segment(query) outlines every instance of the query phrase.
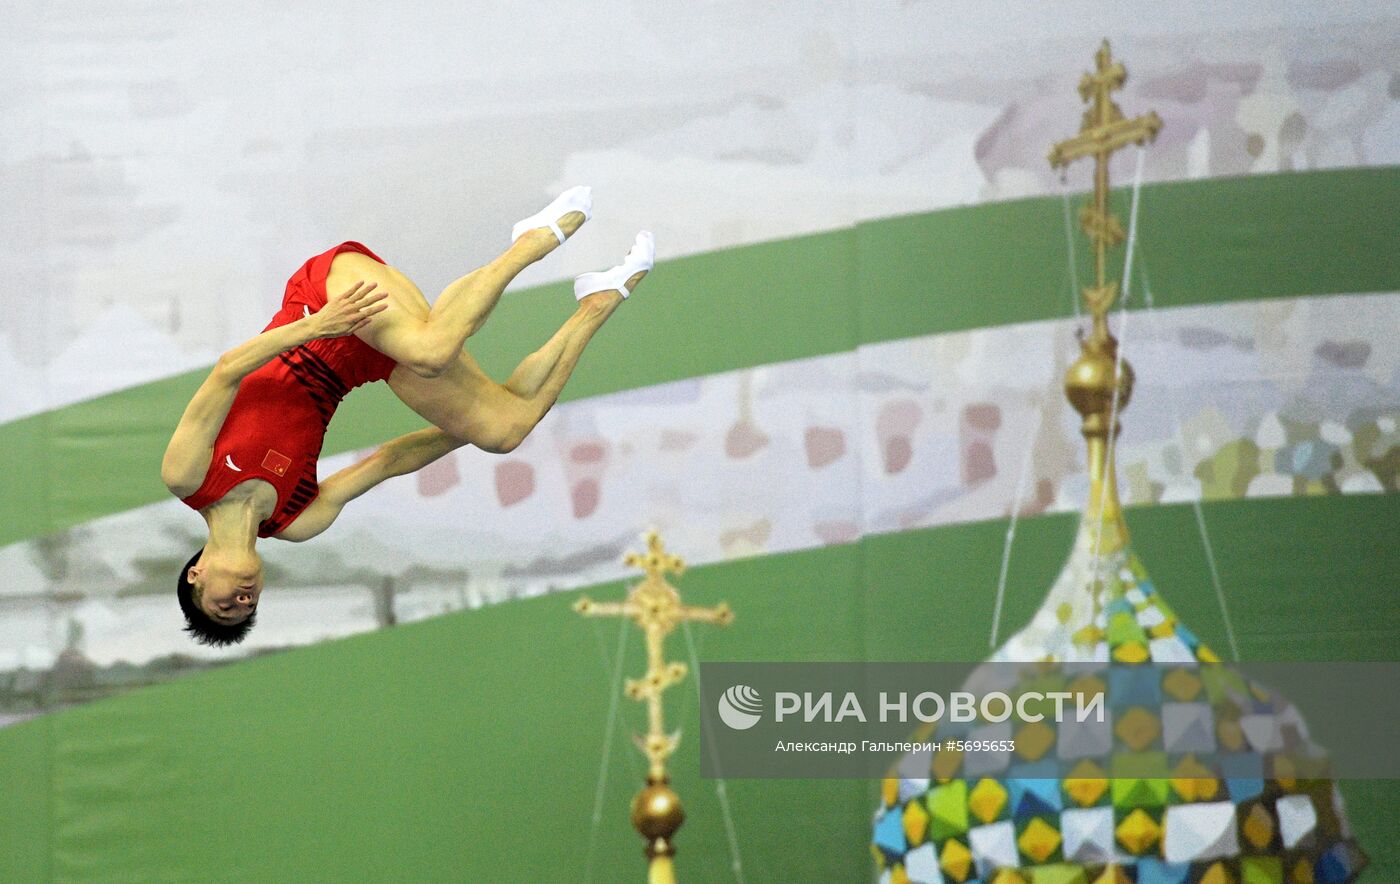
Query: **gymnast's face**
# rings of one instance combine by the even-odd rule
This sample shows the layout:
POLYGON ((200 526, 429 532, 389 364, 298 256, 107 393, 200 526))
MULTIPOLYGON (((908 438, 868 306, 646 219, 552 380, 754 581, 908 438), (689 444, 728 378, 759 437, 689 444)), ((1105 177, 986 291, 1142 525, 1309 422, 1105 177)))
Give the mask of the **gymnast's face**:
POLYGON ((207 549, 198 563, 189 570, 190 583, 198 590, 197 601, 203 612, 216 622, 227 625, 235 625, 245 620, 256 608, 263 586, 263 571, 261 559, 255 552, 228 555, 207 549))

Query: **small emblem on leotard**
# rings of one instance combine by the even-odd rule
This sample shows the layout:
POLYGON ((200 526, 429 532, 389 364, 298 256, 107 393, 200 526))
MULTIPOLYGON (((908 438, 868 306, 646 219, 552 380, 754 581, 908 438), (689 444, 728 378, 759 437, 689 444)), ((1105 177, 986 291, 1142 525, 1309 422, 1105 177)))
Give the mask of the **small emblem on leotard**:
POLYGON ((264 468, 269 470, 279 477, 284 476, 291 464, 291 459, 287 456, 280 453, 274 450, 269 449, 267 454, 262 464, 264 468))
POLYGON ((303 305, 304 316, 309 318, 311 316, 311 312, 308 305, 303 305))
POLYGON ((241 473, 242 469, 236 466, 231 459, 231 455, 226 455, 225 462, 227 467, 235 471, 240 471, 241 473))

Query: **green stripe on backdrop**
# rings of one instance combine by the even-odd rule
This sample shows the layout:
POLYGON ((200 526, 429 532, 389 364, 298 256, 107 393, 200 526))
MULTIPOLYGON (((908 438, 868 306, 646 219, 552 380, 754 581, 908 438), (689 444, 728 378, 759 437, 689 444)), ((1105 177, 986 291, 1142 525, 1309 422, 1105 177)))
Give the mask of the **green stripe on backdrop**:
MULTIPOLYGON (((459 613, 252 660, 0 730, 0 880, 54 880, 407 881, 575 881, 584 877, 611 675, 601 658, 615 653, 620 623, 582 620, 570 610, 576 591, 459 613)), ((690 603, 730 601, 738 615, 731 628, 694 627, 703 660, 860 660, 979 659, 984 657, 1006 522, 995 521, 868 538, 857 544, 697 567, 678 582, 690 603)), ((1252 659, 1397 659, 1400 599, 1390 590, 1400 557, 1390 533, 1400 516, 1400 494, 1212 503, 1204 506, 1243 652, 1252 659)), ((734 781, 727 786, 748 881, 868 881, 868 827, 877 792, 867 781, 734 781)), ((1136 545, 1157 585, 1186 623, 1216 647, 1224 646, 1221 623, 1190 506, 1132 509, 1136 545)), ((680 878, 688 884, 731 881, 722 816, 711 783, 698 779, 699 732, 691 682, 670 693, 668 720, 685 731, 672 776, 689 814, 678 840, 680 878)), ((595 881, 641 880, 641 845, 626 819, 643 771, 636 751, 622 734, 615 737, 593 869, 595 881)), ((1003 635, 1027 621, 1069 551, 1075 524, 1071 515, 1021 520, 1011 566, 1003 635)), ((1352 824, 1374 863, 1367 880, 1400 881, 1400 782, 1345 784, 1352 824)), ((625 670, 635 676, 645 656, 630 625, 625 670)), ((641 705, 623 700, 625 728, 643 727, 641 705)), ((685 639, 675 636, 668 656, 686 660, 685 639)), ((595 598, 614 598, 620 585, 590 588, 595 598)), ((1337 723, 1311 721, 1321 740, 1337 723)))
MULTIPOLYGON (((853 228, 667 261, 592 346, 563 398, 573 399, 750 366, 850 350, 853 346, 920 335, 1052 318, 1070 313, 1061 200, 1055 197, 976 206, 858 224, 853 228)), ((1400 214, 1400 168, 1389 167, 1159 184, 1143 189, 1141 216, 1141 254, 1150 260, 1156 302, 1163 307, 1278 297, 1400 289, 1400 214)), ((157 465, 171 429, 203 374, 197 371, 0 426, 5 462, 0 488, 6 517, 0 527, 1 545, 163 499, 157 465)), ((551 333, 572 305, 567 284, 554 284, 508 296, 470 348, 498 378, 551 333)), ((326 451, 331 454, 372 445, 422 424, 381 384, 352 395, 333 424, 326 451)))
POLYGON ((53 784, 51 758, 54 746, 53 715, 0 731, 0 750, 4 756, 0 761, 0 783, 5 784, 0 791, 0 882, 48 882, 53 880, 51 839, 55 829, 52 802, 53 784))
MULTIPOLYGON (((1168 307, 1315 294, 1392 291, 1400 286, 1400 219, 1392 209, 1400 195, 1400 167, 1179 182, 1144 187, 1140 199, 1137 261, 1147 261, 1156 306, 1168 307)), ((930 333, 1040 320, 1071 314, 1062 200, 1058 197, 985 205, 865 223, 856 228, 862 283, 862 343, 868 343, 930 333)), ((1087 241, 1076 231, 1080 282, 1090 281, 1087 241)), ((1120 191, 1115 204, 1127 227, 1128 194, 1120 191)), ((1133 296, 1129 308, 1141 307, 1141 297, 1133 296)))

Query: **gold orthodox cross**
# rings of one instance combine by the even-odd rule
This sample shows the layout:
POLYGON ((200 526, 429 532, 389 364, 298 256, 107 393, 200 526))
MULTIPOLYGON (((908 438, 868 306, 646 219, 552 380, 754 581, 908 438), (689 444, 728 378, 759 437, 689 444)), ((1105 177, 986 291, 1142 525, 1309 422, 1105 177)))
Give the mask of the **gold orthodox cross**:
POLYGON ((667 575, 681 576, 686 566, 681 558, 666 552, 656 532, 646 533, 647 552, 626 554, 625 564, 641 569, 645 575, 621 603, 598 603, 584 596, 573 606, 578 613, 589 617, 620 616, 631 619, 644 630, 648 661, 647 672, 639 679, 628 679, 624 687, 627 697, 648 702, 649 727, 645 738, 633 737, 650 762, 647 784, 633 801, 632 823, 648 842, 647 855, 652 861, 653 881, 673 881, 669 858, 675 853, 670 840, 685 818, 678 796, 669 788, 665 762, 677 748, 680 732, 667 734, 663 723, 662 692, 685 677, 689 669, 684 663, 664 660, 663 641, 681 622, 694 621, 726 626, 733 621, 733 613, 725 602, 712 608, 684 605, 676 589, 666 579, 667 575))
POLYGON ((1124 85, 1127 74, 1122 64, 1112 59, 1108 41, 1104 40, 1096 55, 1096 70, 1083 74, 1078 89, 1081 99, 1090 105, 1084 114, 1079 134, 1054 145, 1049 154, 1051 167, 1064 168, 1077 159, 1090 156, 1095 158, 1095 179, 1093 200, 1085 204, 1080 214, 1081 225, 1095 246, 1096 285, 1084 287, 1082 294, 1094 321, 1093 336, 1101 339, 1107 335, 1106 315, 1118 293, 1117 282, 1106 280, 1106 249, 1122 243, 1125 237, 1120 221, 1108 208, 1109 182, 1109 159, 1113 153, 1129 144, 1141 145, 1153 141, 1162 124, 1155 111, 1127 120, 1110 95, 1124 85))
POLYGON ((1112 59, 1109 43, 1105 39, 1096 55, 1096 70, 1083 74, 1078 89, 1082 101, 1088 103, 1078 135, 1053 145, 1048 158, 1053 168, 1063 168, 1077 159, 1093 156, 1095 163, 1094 194, 1080 212, 1081 225, 1095 247, 1095 283, 1083 287, 1082 295, 1094 321, 1089 335, 1081 340, 1081 356, 1069 367, 1065 382, 1066 395, 1083 420, 1081 430, 1087 441, 1090 488, 1085 514, 1098 553, 1109 554, 1124 548, 1129 538, 1116 488, 1114 443, 1119 430, 1118 417, 1131 395, 1134 377, 1130 364, 1118 355, 1118 343, 1109 332, 1106 315, 1118 295, 1118 281, 1107 279, 1106 250, 1125 241, 1124 230, 1117 216, 1109 212, 1109 161, 1113 153, 1130 144, 1142 145, 1153 140, 1163 124, 1155 111, 1127 120, 1110 95, 1124 85, 1128 74, 1121 63, 1112 59))

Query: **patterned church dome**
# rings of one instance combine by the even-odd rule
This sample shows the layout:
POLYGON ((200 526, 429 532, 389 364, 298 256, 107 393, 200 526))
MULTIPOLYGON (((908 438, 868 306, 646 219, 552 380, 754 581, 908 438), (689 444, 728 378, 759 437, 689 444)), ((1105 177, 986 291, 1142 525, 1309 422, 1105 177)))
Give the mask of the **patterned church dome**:
POLYGON ((1133 552, 1115 487, 1114 452, 1119 416, 1132 394, 1133 374, 1107 324, 1108 311, 1119 294, 1119 283, 1107 275, 1106 252, 1127 242, 1123 281, 1130 279, 1134 223, 1126 231, 1108 206, 1108 161, 1113 151, 1134 142, 1144 146, 1162 125, 1154 112, 1128 120, 1110 96, 1128 77, 1105 40, 1078 89, 1088 105, 1078 135, 1054 145, 1049 160, 1059 168, 1084 157, 1096 161, 1095 188, 1079 217, 1095 249, 1095 278, 1081 289, 1092 323, 1065 378, 1065 394, 1083 419, 1090 478, 1088 504, 1069 560, 1032 621, 975 671, 965 687, 976 694, 995 689, 1011 696, 1056 691, 1102 699, 1103 719, 956 723, 939 722, 917 738, 1015 741, 1006 752, 944 750, 904 757, 884 784, 871 844, 884 884, 1285 884, 1351 882, 1364 866, 1322 751, 1311 742, 1304 719, 1290 702, 1223 663, 1176 617, 1133 552))
POLYGON ((1270 884, 1353 881, 1366 861, 1350 834, 1340 794, 1326 772, 1325 757, 1309 739, 1306 724, 1294 705, 1220 661, 1174 614, 1129 546, 1095 563, 1093 532, 1085 520, 1069 561, 1036 616, 968 680, 972 691, 1002 690, 1014 698, 1024 690, 1106 696, 1104 721, 940 724, 918 738, 1015 740, 1014 752, 963 754, 951 750, 905 757, 894 776, 884 781, 872 845, 884 884, 1123 884, 1270 884), (1102 574, 1101 604, 1094 603, 1094 573, 1102 574))

